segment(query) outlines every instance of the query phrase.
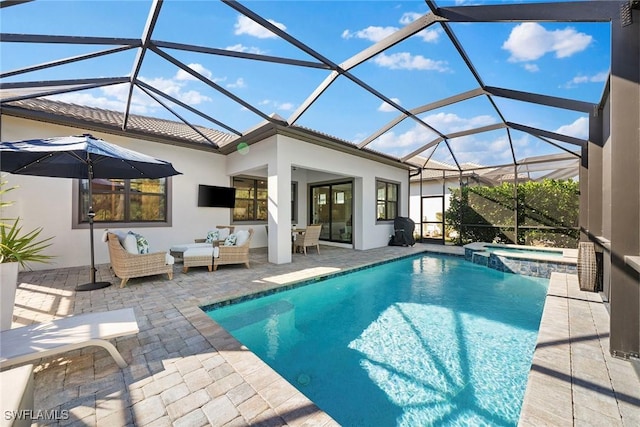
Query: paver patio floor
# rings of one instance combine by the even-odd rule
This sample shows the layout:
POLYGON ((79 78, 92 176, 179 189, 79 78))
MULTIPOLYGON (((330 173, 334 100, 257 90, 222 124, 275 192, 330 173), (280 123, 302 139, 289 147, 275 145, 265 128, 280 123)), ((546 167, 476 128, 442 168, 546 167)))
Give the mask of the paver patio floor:
MULTIPOLYGON (((119 426, 131 425, 144 426, 262 425, 329 426, 337 423, 206 316, 198 307, 336 271, 354 268, 431 249, 457 252, 460 248, 416 244, 413 248, 387 247, 364 251, 322 246, 320 254, 294 255, 291 264, 276 265, 268 263, 266 249, 251 250, 251 269, 240 266, 223 266, 213 273, 204 268, 192 268, 184 275, 179 264, 174 265, 174 280, 158 276, 130 280, 124 289, 119 289, 119 279, 112 276, 107 264, 98 266, 97 279, 111 281, 114 286, 90 292, 74 292, 75 285, 88 282, 88 266, 20 273, 13 327, 86 312, 133 307, 140 327, 140 334, 115 340, 116 346, 130 366, 120 370, 107 352, 98 348, 86 348, 35 362, 35 410, 68 411, 69 419, 53 421, 39 420, 34 425, 119 426)), ((611 358, 607 349, 608 314, 596 294, 575 293, 577 281, 574 276, 561 275, 552 280, 539 338, 550 344, 538 344, 521 419, 521 425, 599 425, 600 419, 615 425, 640 425, 640 384, 634 363, 611 358)))

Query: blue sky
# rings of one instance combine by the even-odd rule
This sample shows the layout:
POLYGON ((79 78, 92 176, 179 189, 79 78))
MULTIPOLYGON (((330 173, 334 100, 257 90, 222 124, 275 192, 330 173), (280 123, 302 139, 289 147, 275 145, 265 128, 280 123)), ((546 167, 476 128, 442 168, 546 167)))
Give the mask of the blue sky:
MULTIPOLYGON (((610 55, 610 24, 578 23, 521 23, 451 24, 451 28, 487 85, 598 103, 607 78, 610 55)), ((241 3, 335 63, 341 63, 429 11, 423 1, 380 1, 249 1, 241 3)), ((434 25, 354 68, 352 74, 409 110, 475 88, 477 84, 439 25, 434 25)), ((311 57, 222 3, 205 1, 165 1, 152 39, 313 61, 311 57)), ((274 113, 288 119, 329 73, 322 70, 177 51, 167 49, 168 53, 267 114, 274 113)), ((56 1, 42 0, 0 10, 1 32, 141 38, 151 1, 56 1)), ((400 114, 396 110, 344 77, 337 79, 296 123, 358 144, 400 114)), ((242 132, 260 123, 262 119, 153 53, 148 51, 139 78, 242 132)), ((497 98, 506 120, 582 138, 587 136, 588 124, 586 115, 497 98)), ((5 79, 9 81, 129 76, 136 53, 133 49, 119 54, 5 79)), ((444 133, 500 122, 487 100, 481 97, 419 115, 422 120, 444 133)), ((102 46, 32 45, 2 42, 0 54, 2 72, 106 48, 102 46)), ((450 140, 459 161, 489 165, 510 162, 511 154, 504 130, 450 140)), ((411 120, 406 120, 371 143, 368 147, 397 156, 405 155, 434 139, 434 134, 411 120)), ((55 96, 61 101, 123 111, 128 87, 121 85, 55 96)), ((562 151, 521 132, 512 132, 517 158, 562 151)), ((143 93, 136 91, 131 113, 172 119, 176 118, 143 93)), ((194 122, 214 129, 218 127, 178 107, 175 111, 194 122)), ((453 162, 441 143, 433 158, 442 161, 453 162)), ((438 6, 450 6, 469 2, 438 1, 438 6)))

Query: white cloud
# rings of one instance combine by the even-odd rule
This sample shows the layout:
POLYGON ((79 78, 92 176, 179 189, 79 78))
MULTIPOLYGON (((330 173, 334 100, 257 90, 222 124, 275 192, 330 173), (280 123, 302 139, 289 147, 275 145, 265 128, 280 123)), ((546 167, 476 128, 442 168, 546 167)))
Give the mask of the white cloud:
POLYGON ((533 61, 538 59, 548 53, 554 53, 557 58, 565 58, 584 50, 591 44, 593 37, 584 33, 579 33, 575 29, 570 27, 560 30, 548 30, 538 23, 523 23, 516 26, 511 32, 508 39, 503 43, 502 48, 510 52, 511 55, 509 61, 514 62, 533 61))
MULTIPOLYGON (((49 96, 46 98, 53 100, 67 103, 117 111, 124 111, 125 105, 123 101, 111 99, 104 97, 97 96, 87 93, 76 93, 67 93, 49 96)), ((146 108, 140 108, 140 110, 146 111, 146 108)))
MULTIPOLYGON (((436 134, 427 128, 417 123, 412 127, 403 133, 397 134, 393 131, 387 132, 371 143, 370 148, 401 157, 437 138, 436 134)), ((421 118, 427 123, 434 128, 439 131, 446 134, 477 127, 484 126, 495 123, 495 119, 491 116, 483 115, 466 118, 450 113, 437 113, 421 118)), ((473 151, 473 155, 477 157, 477 138, 473 135, 462 138, 455 139, 456 145, 464 151, 473 151), (467 150, 463 147, 469 147, 467 150)), ((487 151, 487 156, 493 156, 497 154, 493 149, 487 151)), ((464 160, 459 161, 472 161, 466 159, 471 157, 465 155, 464 160)), ((494 143, 494 147, 498 147, 498 143, 494 143)))
POLYGON ((189 81, 189 80, 166 79, 162 77, 150 79, 143 77, 139 78, 149 85, 177 99, 190 105, 198 105, 212 100, 210 98, 200 93, 200 92, 192 90, 186 90, 185 88, 189 81))
POLYGON ((438 41, 440 37, 441 31, 437 29, 424 29, 416 34, 416 36, 422 38, 424 42, 432 43, 438 41))
MULTIPOLYGON (((127 83, 98 88, 94 91, 88 92, 76 92, 54 95, 46 98, 57 101, 90 107, 124 112, 126 108, 126 103, 129 91, 129 86, 127 83), (104 96, 96 95, 94 92, 101 92, 104 96)), ((149 114, 155 110, 160 105, 156 101, 144 94, 138 89, 134 89, 131 101, 130 108, 131 113, 144 115, 149 114)))
POLYGON ((496 123, 496 119, 488 115, 480 115, 469 118, 461 117, 453 113, 443 113, 441 112, 423 117, 422 120, 424 121, 442 133, 448 134, 474 128, 485 126, 496 123))
MULTIPOLYGON (((277 38, 276 34, 258 24, 249 18, 243 15, 238 15, 238 18, 234 27, 235 28, 234 35, 240 35, 245 34, 259 38, 263 39, 268 38, 277 38)), ((287 27, 283 24, 269 19, 268 21, 283 31, 285 31, 287 27)))
POLYGON ((374 42, 377 42, 392 34, 398 30, 398 28, 390 26, 384 27, 374 26, 370 26, 362 30, 356 31, 355 33, 348 30, 343 31, 342 38, 349 39, 355 37, 355 38, 364 39, 374 42))
POLYGON ((608 71, 604 71, 591 76, 589 79, 590 82, 606 82, 609 76, 609 72, 608 71))
POLYGON ((539 69, 538 65, 529 63, 525 63, 523 67, 525 68, 525 70, 533 73, 534 72, 538 72, 539 70, 539 69))
POLYGON ((441 72, 449 71, 448 65, 446 61, 438 61, 423 57, 422 55, 412 55, 407 52, 400 52, 389 55, 382 53, 374 57, 373 61, 379 66, 391 69, 422 70, 433 70, 441 72))
POLYGON ((204 95, 197 91, 189 90, 179 94, 178 99, 187 104, 192 106, 201 104, 208 101, 212 99, 204 95))
MULTIPOLYGON (((344 30, 340 37, 345 39, 356 38, 369 40, 375 43, 394 33, 400 29, 394 26, 388 26, 384 27, 380 26, 370 26, 365 29, 353 32, 349 30, 344 30)), ((436 42, 440 36, 440 31, 436 29, 424 29, 416 34, 416 37, 420 37, 426 42, 436 42)), ((405 12, 400 18, 399 23, 405 26, 409 24, 422 16, 418 13, 414 12, 405 12)))
MULTIPOLYGON (((212 73, 202 65, 197 63, 188 64, 188 67, 200 74, 211 80, 212 73)), ((177 80, 199 80, 194 76, 183 69, 179 69, 176 74, 174 78, 177 80)))
POLYGON ((589 122, 588 118, 584 117, 580 117, 570 124, 559 127, 555 132, 561 134, 584 139, 588 138, 589 130, 589 122))
POLYGON ((228 88, 243 88, 247 87, 245 82, 243 78, 237 78, 235 82, 231 83, 229 83, 225 86, 228 88))
POLYGON ((422 16, 422 15, 416 12, 405 12, 401 17, 399 21, 402 25, 407 25, 413 22, 422 16))
MULTIPOLYGON (((74 104, 117 111, 124 111, 129 94, 129 84, 119 84, 99 88, 93 91, 62 94, 49 97, 51 99, 74 104), (95 94, 99 92, 102 96, 95 94)), ((156 77, 152 78, 140 76, 140 80, 162 92, 192 106, 199 105, 212 100, 211 98, 196 90, 187 88, 191 81, 198 80, 181 69, 171 78, 156 77)), ((135 88, 131 97, 130 111, 135 114, 147 115, 152 113, 161 107, 154 99, 148 96, 139 89, 135 88)), ((190 64, 188 66, 211 79, 211 73, 200 64, 190 64)), ((241 78, 234 84, 243 84, 241 78)))
POLYGON ((417 148, 428 143, 436 137, 434 133, 422 125, 416 124, 409 130, 396 135, 393 131, 388 132, 382 135, 370 144, 372 148, 386 153, 390 153, 399 156, 405 155, 417 148))
POLYGON ((241 44, 237 44, 226 47, 226 50, 234 51, 239 52, 243 52, 257 54, 263 54, 266 52, 264 51, 263 51, 257 47, 251 47, 245 46, 241 44))
POLYGON ((276 109, 282 111, 293 111, 294 107, 294 104, 290 102, 284 102, 282 103, 277 103, 276 105, 276 109))
MULTIPOLYGON (((377 110, 381 112, 397 112, 398 110, 389 104, 385 102, 383 102, 378 108, 377 110)), ((399 99, 397 98, 391 98, 392 101, 399 105, 401 104, 399 99)))
POLYGON ((572 88, 576 87, 581 84, 592 83, 601 83, 606 81, 609 75, 608 70, 604 72, 600 72, 590 76, 586 75, 578 75, 574 77, 568 82, 560 86, 563 88, 572 88))
POLYGON ((144 77, 140 77, 140 79, 149 85, 167 94, 177 98, 181 92, 186 83, 184 80, 168 79, 160 77, 155 78, 151 79, 144 77))
MULTIPOLYGON (((437 29, 424 29, 416 34, 416 37, 419 37, 423 39, 423 41, 430 43, 438 41, 441 31, 437 29)), ((405 12, 401 17, 399 21, 401 24, 405 26, 413 22, 422 16, 421 14, 414 12, 405 12)))
POLYGON ((293 103, 289 102, 282 102, 274 100, 268 99, 264 99, 256 103, 259 106, 264 108, 262 109, 271 108, 272 110, 285 111, 292 111, 295 107, 293 103))

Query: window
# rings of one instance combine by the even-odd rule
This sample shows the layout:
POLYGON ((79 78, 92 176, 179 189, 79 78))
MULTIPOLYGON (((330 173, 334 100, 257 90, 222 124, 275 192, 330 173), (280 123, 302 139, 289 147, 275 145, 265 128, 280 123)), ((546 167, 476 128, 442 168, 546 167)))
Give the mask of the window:
POLYGON ((237 177, 233 177, 233 187, 236 188, 236 195, 235 206, 233 212, 233 221, 267 221, 267 183, 265 179, 257 179, 237 177))
MULTIPOLYGON (((158 179, 93 179, 92 184, 92 205, 95 213, 94 222, 99 223, 161 223, 166 224, 168 220, 168 182, 166 177, 158 179)), ((79 224, 88 223, 89 199, 89 193, 88 180, 80 180, 79 191, 79 224)))
POLYGON ((377 191, 377 220, 394 220, 398 215, 398 200, 399 184, 382 181, 377 181, 376 185, 377 191))

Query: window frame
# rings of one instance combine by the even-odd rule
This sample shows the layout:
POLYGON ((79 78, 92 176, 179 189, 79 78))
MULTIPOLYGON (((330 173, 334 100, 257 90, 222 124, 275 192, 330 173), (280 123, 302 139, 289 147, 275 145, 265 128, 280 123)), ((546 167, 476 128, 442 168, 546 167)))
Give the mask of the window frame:
MULTIPOLYGON (((124 221, 94 222, 94 225, 98 225, 105 228, 122 228, 126 227, 137 228, 151 228, 172 227, 172 177, 167 177, 165 188, 165 201, 166 217, 164 221, 124 221)), ((89 229, 90 225, 88 221, 82 221, 80 209, 81 209, 81 197, 82 199, 80 179, 74 179, 72 183, 72 229, 89 229)))
POLYGON ((257 177, 251 176, 240 175, 231 177, 231 186, 236 189, 236 203, 239 201, 238 192, 235 183, 235 179, 249 180, 253 181, 253 192, 254 194, 252 199, 247 199, 243 198, 239 200, 253 200, 253 218, 244 220, 239 219, 235 219, 234 214, 236 207, 232 208, 230 214, 231 218, 230 219, 231 224, 266 224, 268 221, 268 211, 267 214, 267 218, 263 219, 257 219, 258 205, 258 201, 263 199, 258 199, 258 181, 265 181, 266 184, 267 198, 263 200, 267 201, 267 210, 268 208, 268 187, 267 178, 263 177, 257 177))
POLYGON ((375 182, 375 214, 377 223, 387 223, 392 221, 399 216, 400 212, 400 191, 401 183, 384 179, 377 178, 375 182), (384 199, 378 199, 378 184, 385 184, 385 194, 384 199), (385 218, 378 218, 378 207, 381 202, 385 204, 385 218), (395 186, 396 201, 389 201, 389 186, 395 186), (395 212, 393 217, 389 218, 387 208, 390 203, 395 203, 395 212))

